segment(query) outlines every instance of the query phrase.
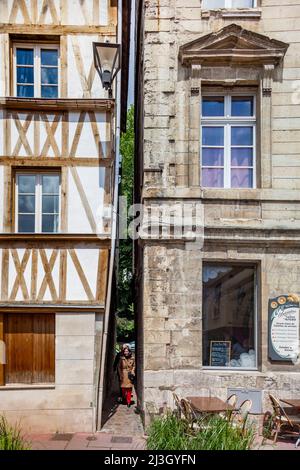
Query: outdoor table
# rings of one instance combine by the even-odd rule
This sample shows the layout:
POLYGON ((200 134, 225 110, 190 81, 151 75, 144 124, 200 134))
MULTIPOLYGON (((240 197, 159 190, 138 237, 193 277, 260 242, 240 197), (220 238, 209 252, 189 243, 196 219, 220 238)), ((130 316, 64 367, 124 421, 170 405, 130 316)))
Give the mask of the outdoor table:
POLYGON ((233 411, 234 407, 226 402, 225 402, 220 399, 216 397, 187 397, 187 399, 196 412, 203 413, 219 413, 227 411, 233 411))

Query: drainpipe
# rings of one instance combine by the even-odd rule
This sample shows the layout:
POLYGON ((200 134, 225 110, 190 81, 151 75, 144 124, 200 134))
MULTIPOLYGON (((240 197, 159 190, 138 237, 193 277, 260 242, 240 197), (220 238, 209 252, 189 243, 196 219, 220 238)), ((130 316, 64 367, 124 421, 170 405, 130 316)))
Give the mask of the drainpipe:
MULTIPOLYGON (((96 421, 95 425, 97 432, 101 429, 103 401, 104 393, 104 380, 106 360, 106 354, 110 313, 112 282, 114 267, 114 263, 117 232, 117 222, 119 179, 120 151, 120 131, 121 109, 121 80, 122 68, 116 77, 116 90, 115 107, 116 111, 115 120, 115 174, 113 196, 111 230, 111 245, 108 276, 106 302, 105 306, 104 323, 102 341, 101 360, 100 371, 98 381, 96 407, 96 421)), ((117 43, 122 44, 122 0, 118 0, 118 16, 117 39, 117 43)))

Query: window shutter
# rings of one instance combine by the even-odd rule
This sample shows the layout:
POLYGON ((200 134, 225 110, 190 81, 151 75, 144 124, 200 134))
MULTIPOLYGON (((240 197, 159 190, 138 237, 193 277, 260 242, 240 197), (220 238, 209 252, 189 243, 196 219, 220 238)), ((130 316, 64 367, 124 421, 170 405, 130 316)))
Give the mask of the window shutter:
POLYGON ((5 336, 6 342, 6 383, 23 383, 27 384, 38 383, 51 383, 54 381, 55 361, 55 314, 30 314, 23 313, 19 314, 6 314, 5 336))

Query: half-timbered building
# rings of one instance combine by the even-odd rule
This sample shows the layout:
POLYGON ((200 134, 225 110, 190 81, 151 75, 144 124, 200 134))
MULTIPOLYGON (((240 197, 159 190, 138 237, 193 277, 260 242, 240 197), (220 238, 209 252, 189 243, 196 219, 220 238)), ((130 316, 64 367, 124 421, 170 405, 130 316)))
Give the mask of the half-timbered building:
POLYGON ((126 107, 128 20, 129 2, 109 0, 0 0, 0 296, 0 339, 5 347, 5 363, 0 365, 0 411, 11 421, 18 421, 29 431, 92 431, 100 426, 105 377, 104 371, 109 305, 107 293, 111 287, 110 257, 113 245, 111 238, 113 191, 116 172, 116 131, 120 124, 116 118, 126 107), (94 66, 92 42, 123 42, 123 73, 116 83, 112 100, 103 88, 94 66), (122 22, 127 36, 122 39, 122 22))

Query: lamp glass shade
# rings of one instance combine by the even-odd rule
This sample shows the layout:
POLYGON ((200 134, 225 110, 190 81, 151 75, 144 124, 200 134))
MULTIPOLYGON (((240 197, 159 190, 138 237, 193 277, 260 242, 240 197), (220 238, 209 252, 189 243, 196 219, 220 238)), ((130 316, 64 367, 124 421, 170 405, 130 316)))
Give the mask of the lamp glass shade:
POLYGON ((103 43, 94 43, 94 58, 95 66, 99 74, 104 88, 109 89, 116 75, 120 68, 120 48, 119 44, 103 43))

